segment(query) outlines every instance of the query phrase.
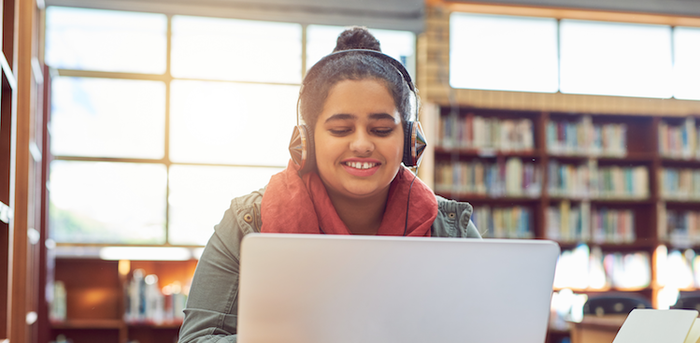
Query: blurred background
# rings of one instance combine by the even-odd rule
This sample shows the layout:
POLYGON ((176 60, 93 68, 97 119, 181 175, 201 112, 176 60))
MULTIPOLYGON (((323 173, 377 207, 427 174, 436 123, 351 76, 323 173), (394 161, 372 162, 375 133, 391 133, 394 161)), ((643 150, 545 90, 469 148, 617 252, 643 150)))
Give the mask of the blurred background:
POLYGON ((385 53, 404 63, 417 85, 422 104, 421 119, 430 144, 418 174, 437 194, 474 205, 474 220, 485 238, 552 239, 564 249, 557 270, 547 342, 582 342, 574 325, 586 315, 625 314, 635 307, 693 307, 700 281, 700 152, 700 5, 697 1, 561 0, 462 1, 454 0, 319 1, 309 0, 208 0, 195 2, 178 0, 4 0, 3 5, 3 36, 0 174, 0 246, 0 289, 9 295, 0 304, 0 343, 6 336, 13 342, 175 342, 188 286, 201 251, 234 198, 262 188, 289 160, 287 148, 296 119, 297 96, 306 70, 333 49, 337 35, 349 25, 367 26, 379 40, 385 53), (153 302, 150 311, 134 305, 139 302, 153 302), (142 299, 139 292, 155 295, 142 299))

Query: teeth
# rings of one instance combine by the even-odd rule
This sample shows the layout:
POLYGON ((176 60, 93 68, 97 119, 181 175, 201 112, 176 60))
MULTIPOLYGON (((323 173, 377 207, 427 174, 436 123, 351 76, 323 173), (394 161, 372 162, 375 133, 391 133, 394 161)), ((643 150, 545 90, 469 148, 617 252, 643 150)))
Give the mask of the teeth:
POLYGON ((360 162, 346 162, 346 166, 347 165, 353 168, 360 169, 368 169, 372 168, 376 166, 376 163, 360 162))

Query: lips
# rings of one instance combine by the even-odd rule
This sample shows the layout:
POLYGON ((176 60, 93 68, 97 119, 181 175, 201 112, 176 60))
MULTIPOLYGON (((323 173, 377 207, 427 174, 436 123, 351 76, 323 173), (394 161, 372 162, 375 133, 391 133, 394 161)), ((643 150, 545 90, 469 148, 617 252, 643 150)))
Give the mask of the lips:
POLYGON ((378 165, 378 163, 368 162, 344 162, 345 165, 356 169, 369 169, 374 167, 378 165))
POLYGON ((380 161, 363 159, 362 160, 356 159, 352 159, 341 162, 341 164, 346 171, 350 174, 359 177, 367 177, 372 175, 378 170, 381 165, 380 161))

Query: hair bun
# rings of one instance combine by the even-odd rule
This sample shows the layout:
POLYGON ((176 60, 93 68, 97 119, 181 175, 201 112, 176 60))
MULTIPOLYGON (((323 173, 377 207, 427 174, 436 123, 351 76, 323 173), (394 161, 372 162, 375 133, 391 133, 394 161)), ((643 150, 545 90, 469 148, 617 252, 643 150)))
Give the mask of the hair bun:
POLYGON ((334 52, 352 49, 367 49, 381 52, 380 42, 372 35, 366 27, 352 27, 344 31, 338 36, 336 46, 333 51, 334 52))

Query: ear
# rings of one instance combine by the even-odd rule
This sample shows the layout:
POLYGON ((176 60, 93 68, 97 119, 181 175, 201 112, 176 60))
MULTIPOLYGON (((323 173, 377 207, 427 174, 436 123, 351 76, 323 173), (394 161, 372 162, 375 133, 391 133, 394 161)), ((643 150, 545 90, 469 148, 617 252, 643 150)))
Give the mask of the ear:
POLYGON ((297 125, 294 129, 289 146, 289 152, 295 164, 299 166, 299 175, 302 175, 314 169, 315 165, 314 143, 313 136, 313 132, 305 125, 297 125))
POLYGON ((404 145, 403 164, 407 167, 418 167, 420 163, 427 144, 420 122, 416 121, 408 121, 405 126, 404 133, 404 145))

